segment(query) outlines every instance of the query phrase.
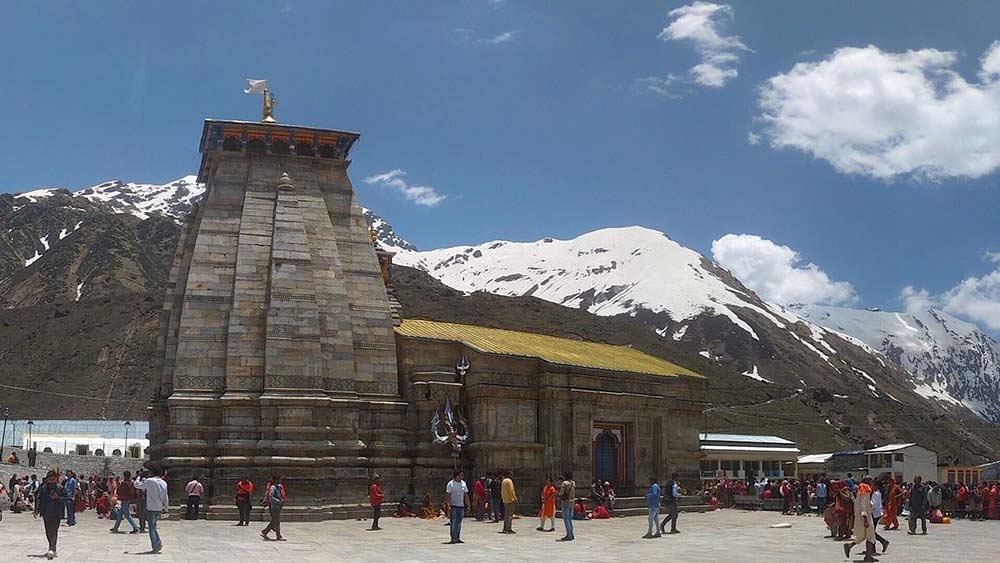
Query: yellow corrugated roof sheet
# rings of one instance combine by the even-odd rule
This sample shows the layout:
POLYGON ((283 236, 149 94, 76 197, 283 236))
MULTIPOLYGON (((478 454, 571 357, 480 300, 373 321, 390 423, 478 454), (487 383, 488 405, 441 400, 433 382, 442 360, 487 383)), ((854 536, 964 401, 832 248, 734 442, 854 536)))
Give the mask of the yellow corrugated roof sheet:
POLYGON ((485 353, 500 354, 541 359, 550 363, 608 370, 667 376, 683 376, 704 377, 699 374, 677 365, 626 346, 617 346, 530 333, 468 325, 422 320, 405 320, 394 330, 401 336, 460 342, 485 353))

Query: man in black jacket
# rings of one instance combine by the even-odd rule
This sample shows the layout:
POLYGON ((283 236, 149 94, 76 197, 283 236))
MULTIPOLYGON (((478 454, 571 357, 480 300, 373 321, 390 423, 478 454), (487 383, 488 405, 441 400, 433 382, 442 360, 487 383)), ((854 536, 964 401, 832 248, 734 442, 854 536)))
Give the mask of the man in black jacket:
POLYGON ((922 482, 922 477, 918 475, 914 477, 914 481, 910 493, 910 513, 908 522, 909 526, 908 535, 916 535, 916 522, 918 518, 921 521, 922 535, 927 535, 928 492, 927 487, 922 482))
POLYGON ((56 557, 59 526, 66 509, 65 500, 67 494, 65 488, 59 483, 57 474, 50 470, 47 474, 45 482, 39 489, 33 515, 36 519, 40 513, 42 516, 49 547, 46 557, 50 560, 56 557))

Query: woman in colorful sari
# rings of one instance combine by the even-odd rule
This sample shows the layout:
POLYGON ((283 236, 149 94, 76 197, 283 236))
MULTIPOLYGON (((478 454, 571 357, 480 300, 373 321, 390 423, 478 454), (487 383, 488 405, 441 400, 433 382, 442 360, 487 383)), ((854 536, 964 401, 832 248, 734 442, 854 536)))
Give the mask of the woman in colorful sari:
POLYGON ((888 478, 888 489, 883 520, 884 530, 893 530, 898 529, 899 525, 898 520, 898 515, 903 504, 905 496, 902 489, 893 478, 888 478))
POLYGON ((853 524, 853 516, 854 504, 851 490, 849 486, 844 486, 839 489, 837 494, 834 512, 837 524, 836 540, 843 540, 851 536, 853 524))
POLYGON ((997 519, 998 515, 998 495, 999 491, 996 482, 990 489, 989 500, 987 506, 987 517, 990 519, 997 519))
MULTIPOLYGON (((829 538, 836 538, 838 526, 835 513, 835 502, 829 502, 822 508, 824 521, 830 532, 829 538)), ((828 490, 829 498, 835 499, 840 487, 839 481, 830 481, 828 485, 828 490)))

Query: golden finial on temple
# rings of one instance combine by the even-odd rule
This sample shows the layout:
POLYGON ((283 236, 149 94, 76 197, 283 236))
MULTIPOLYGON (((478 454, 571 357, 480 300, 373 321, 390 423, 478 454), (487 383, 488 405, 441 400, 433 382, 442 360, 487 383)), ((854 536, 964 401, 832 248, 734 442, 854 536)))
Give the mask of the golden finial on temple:
POLYGON ((267 123, 276 123, 273 113, 274 107, 278 102, 268 88, 267 81, 263 80, 247 79, 250 88, 245 89, 243 93, 250 94, 263 94, 263 108, 261 121, 267 123))

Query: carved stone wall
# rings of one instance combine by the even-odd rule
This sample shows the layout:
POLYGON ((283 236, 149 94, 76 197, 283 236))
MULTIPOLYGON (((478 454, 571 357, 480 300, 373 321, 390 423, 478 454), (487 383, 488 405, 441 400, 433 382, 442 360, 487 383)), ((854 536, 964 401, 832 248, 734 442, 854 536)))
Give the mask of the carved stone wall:
MULTIPOLYGON (((448 448, 429 444, 430 430, 426 425, 447 396, 458 407, 471 425, 471 443, 464 449, 462 462, 470 480, 493 470, 512 469, 522 489, 522 497, 530 503, 546 477, 555 477, 569 469, 580 486, 587 487, 593 475, 593 433, 596 423, 617 423, 628 429, 626 481, 614 485, 628 495, 645 486, 650 475, 666 478, 675 470, 693 484, 698 479, 699 441, 706 390, 704 379, 688 377, 667 377, 579 368, 550 364, 540 360, 482 353, 459 342, 441 342, 397 335, 401 388, 410 406, 411 449, 420 452, 424 465, 444 467, 448 448), (458 375, 454 366, 463 355, 472 365, 463 379, 458 375)), ((417 485, 436 492, 440 484, 415 475, 417 485)))
POLYGON ((355 501, 373 472, 383 472, 387 487, 404 488, 410 486, 404 420, 407 406, 399 398, 393 318, 380 265, 347 173, 347 151, 358 135, 275 125, 207 121, 200 178, 207 186, 205 198, 185 225, 175 258, 163 311, 160 344, 164 370, 151 409, 150 456, 168 466, 173 499, 181 499, 180 489, 195 472, 203 478, 208 490, 206 504, 229 508, 236 480, 245 472, 264 482, 271 471, 281 472, 298 495, 290 501, 291 514, 320 519, 355 501), (337 151, 269 153, 271 138, 310 139, 319 146, 341 146, 337 151), (264 152, 247 151, 247 138, 264 139, 264 152), (222 144, 224 138, 242 138, 242 143, 222 144))

